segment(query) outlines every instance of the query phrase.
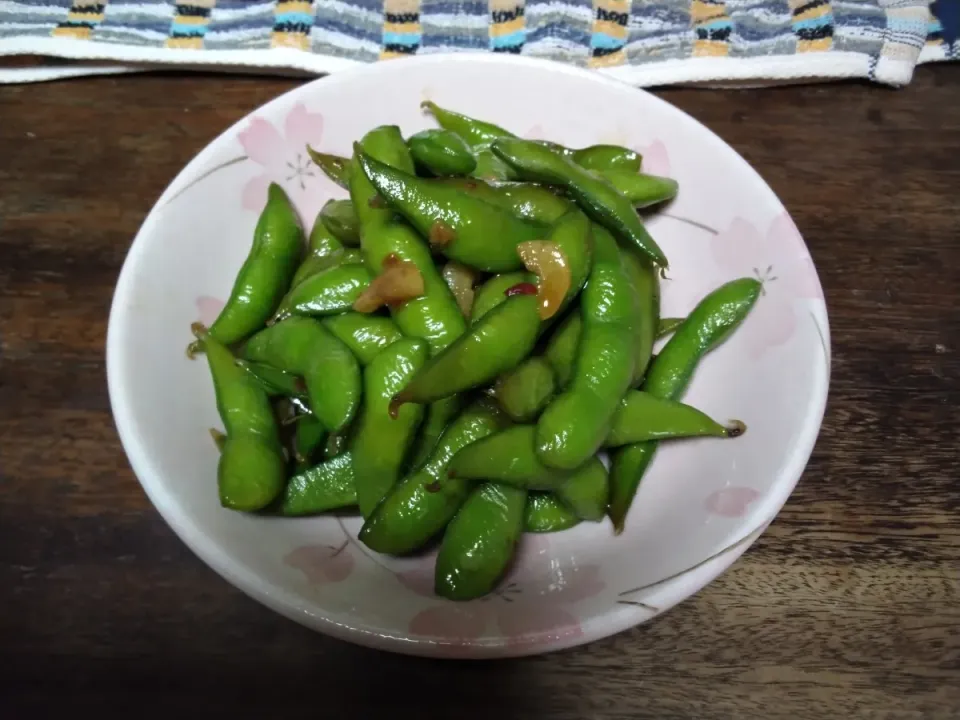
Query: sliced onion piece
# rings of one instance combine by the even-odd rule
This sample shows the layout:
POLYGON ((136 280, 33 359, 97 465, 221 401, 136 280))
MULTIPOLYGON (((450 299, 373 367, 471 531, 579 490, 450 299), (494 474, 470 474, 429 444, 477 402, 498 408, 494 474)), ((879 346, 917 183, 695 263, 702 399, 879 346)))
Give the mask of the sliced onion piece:
POLYGON ((444 267, 442 273, 443 278, 454 296, 464 316, 469 318, 474 300, 474 284, 477 278, 476 271, 466 266, 451 260, 444 267))
POLYGON ((422 275, 417 267, 413 262, 401 259, 394 254, 390 254, 383 260, 383 270, 357 298, 353 305, 353 309, 359 312, 370 313, 385 305, 396 306, 424 294, 424 283, 422 275))
POLYGON ((543 320, 550 318, 558 311, 571 285, 571 274, 568 261, 557 244, 549 241, 527 241, 516 246, 518 253, 525 267, 538 276, 539 317, 543 320))

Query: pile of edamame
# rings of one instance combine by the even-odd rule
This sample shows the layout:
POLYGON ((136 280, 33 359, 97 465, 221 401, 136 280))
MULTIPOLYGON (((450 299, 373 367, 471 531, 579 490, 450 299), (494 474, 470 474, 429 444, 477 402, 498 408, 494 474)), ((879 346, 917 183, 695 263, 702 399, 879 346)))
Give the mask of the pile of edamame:
POLYGON ((358 538, 375 551, 403 556, 439 541, 435 586, 440 596, 463 601, 489 593, 506 571, 521 532, 553 532, 608 516, 619 534, 638 486, 661 440, 695 436, 736 437, 746 428, 737 421, 724 426, 679 400, 702 357, 736 330, 762 289, 755 278, 736 279, 709 293, 685 319, 659 317, 659 280, 669 263, 637 212, 674 198, 677 182, 640 173, 642 158, 627 148, 602 144, 580 149, 518 138, 502 128, 426 103, 440 126, 404 139, 396 126, 377 126, 355 144, 350 159, 308 150, 317 166, 348 191, 351 199, 331 201, 321 210, 306 243, 296 214, 282 188, 273 184, 228 302, 210 329, 196 324, 190 353, 203 352, 208 360, 225 433, 212 431, 219 447, 218 489, 225 508, 294 517, 356 506, 365 520, 358 538), (655 339, 671 335, 658 354, 653 354, 655 339), (610 471, 596 454, 608 451, 610 471))

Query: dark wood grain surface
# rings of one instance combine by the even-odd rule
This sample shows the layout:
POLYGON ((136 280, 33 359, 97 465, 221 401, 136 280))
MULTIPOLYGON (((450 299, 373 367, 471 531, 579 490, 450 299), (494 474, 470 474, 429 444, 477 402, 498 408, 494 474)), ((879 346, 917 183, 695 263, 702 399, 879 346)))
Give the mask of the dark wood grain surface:
POLYGON ((235 120, 296 83, 280 79, 162 74, 0 87, 0 718, 43 717, 90 707, 131 716, 379 717, 398 706, 425 716, 531 718, 960 718, 960 289, 960 65, 922 68, 911 87, 897 91, 857 83, 741 91, 670 90, 657 93, 701 120, 735 147, 765 177, 793 215, 812 251, 826 290, 835 351, 829 408, 816 450, 800 485, 770 530, 720 579, 655 622, 584 647, 536 658, 486 663, 454 663, 399 657, 350 646, 303 629, 240 594, 195 558, 154 512, 128 466, 112 423, 105 380, 104 340, 113 286, 134 232, 164 187, 197 151, 235 120))

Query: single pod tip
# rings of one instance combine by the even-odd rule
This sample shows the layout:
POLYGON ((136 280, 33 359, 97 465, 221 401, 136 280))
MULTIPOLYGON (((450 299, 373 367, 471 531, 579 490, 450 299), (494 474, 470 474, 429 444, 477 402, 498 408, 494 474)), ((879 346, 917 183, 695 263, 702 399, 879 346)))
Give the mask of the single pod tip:
POLYGON ((734 419, 730 421, 728 425, 725 429, 727 438, 734 438, 742 436, 747 430, 747 426, 742 421, 734 419))
POLYGON ((282 186, 275 182, 271 182, 268 187, 268 200, 282 199, 286 199, 287 195, 282 186))
POLYGON ((191 333, 198 339, 188 344, 186 351, 187 358, 191 360, 195 359, 196 355, 202 353, 204 349, 203 341, 209 334, 208 328, 201 322, 195 322, 190 325, 191 333))

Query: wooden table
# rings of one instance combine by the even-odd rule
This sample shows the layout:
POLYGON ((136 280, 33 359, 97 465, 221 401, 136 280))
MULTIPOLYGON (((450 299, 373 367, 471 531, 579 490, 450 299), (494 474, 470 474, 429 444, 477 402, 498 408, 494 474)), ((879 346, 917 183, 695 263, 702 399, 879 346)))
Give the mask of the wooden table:
POLYGON ((265 609, 224 582, 188 551, 153 510, 127 464, 110 415, 104 369, 105 330, 114 283, 132 237, 154 200, 184 164, 227 125, 296 83, 290 80, 161 74, 0 88, 0 718, 26 718, 96 706, 153 718, 173 711, 275 717, 297 710, 329 717, 374 717, 391 703, 448 718, 566 718, 960 718, 960 463, 956 436, 960 393, 960 66, 923 67, 909 88, 897 91, 858 83, 748 91, 669 90, 659 93, 715 130, 761 172, 792 213, 812 251, 827 293, 834 343, 833 381, 826 420, 806 475, 773 526, 735 566, 701 593, 654 622, 585 647, 531 659, 472 664, 411 659, 358 648, 313 633, 265 609))

